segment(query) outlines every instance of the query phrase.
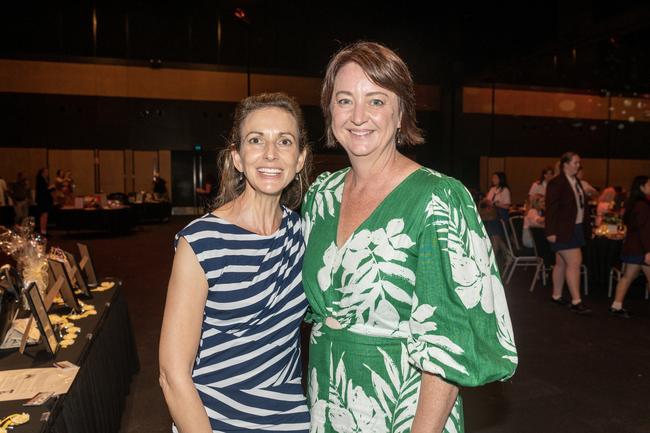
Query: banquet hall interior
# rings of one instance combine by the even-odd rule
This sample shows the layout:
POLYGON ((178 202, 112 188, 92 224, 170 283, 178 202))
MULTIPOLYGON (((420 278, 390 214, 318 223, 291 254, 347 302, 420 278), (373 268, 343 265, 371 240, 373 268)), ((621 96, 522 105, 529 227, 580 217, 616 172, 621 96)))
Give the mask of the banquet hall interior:
MULTIPOLYGON (((625 314, 612 312, 615 291, 626 271, 620 256, 628 229, 624 215, 634 178, 650 174, 650 4, 645 1, 613 2, 578 1, 446 3, 367 1, 216 0, 111 2, 99 0, 73 2, 14 2, 4 5, 0 20, 0 263, 1 334, 0 361, 0 419, 26 410, 31 420, 13 431, 159 433, 171 431, 172 421, 159 382, 158 346, 176 234, 192 220, 208 212, 219 186, 217 153, 226 146, 235 107, 242 98, 264 92, 284 92, 296 98, 303 110, 313 155, 312 181, 321 173, 350 165, 344 149, 328 147, 320 102, 322 81, 329 58, 344 45, 358 40, 377 41, 396 51, 413 72, 417 120, 426 142, 399 150, 420 164, 462 181, 486 222, 492 218, 482 208, 497 172, 506 177, 510 200, 497 254, 520 363, 510 379, 474 388, 462 387, 467 433, 649 433, 650 283, 642 272, 632 281, 624 302, 625 314), (554 257, 540 226, 529 220, 531 210, 543 215, 544 205, 532 188, 543 183, 546 169, 557 175, 559 157, 567 151, 580 155, 587 225, 579 288, 590 314, 577 314, 551 300, 554 257), (12 328, 10 312, 27 307, 29 296, 11 300, 12 282, 28 293, 26 281, 40 259, 46 268, 42 301, 47 307, 72 310, 68 320, 81 330, 63 335, 66 318, 51 317, 55 343, 12 328), (4 399, 13 371, 30 368, 67 368, 54 362, 75 363, 76 376, 66 393, 39 406, 21 406, 26 399, 4 399), (541 230, 526 246, 525 231, 541 230), (42 186, 51 205, 43 206, 42 186)), ((48 335, 46 320, 33 317, 27 325, 48 335)), ((308 356, 309 325, 303 324, 303 357, 308 356)))

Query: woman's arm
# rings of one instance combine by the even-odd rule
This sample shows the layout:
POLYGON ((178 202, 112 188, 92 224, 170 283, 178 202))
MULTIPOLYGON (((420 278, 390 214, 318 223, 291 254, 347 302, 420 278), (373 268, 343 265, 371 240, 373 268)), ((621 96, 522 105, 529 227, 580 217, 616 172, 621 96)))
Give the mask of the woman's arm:
POLYGON ((415 417, 411 429, 411 433, 438 433, 442 432, 458 394, 458 387, 446 382, 437 376, 426 372, 422 372, 422 378, 418 402, 415 417))
POLYGON ((191 377, 191 372, 199 345, 204 309, 207 297, 208 285, 203 271, 195 255, 186 240, 182 238, 178 244, 168 288, 159 348, 160 382, 170 413, 180 433, 211 433, 212 429, 207 415, 191 377))

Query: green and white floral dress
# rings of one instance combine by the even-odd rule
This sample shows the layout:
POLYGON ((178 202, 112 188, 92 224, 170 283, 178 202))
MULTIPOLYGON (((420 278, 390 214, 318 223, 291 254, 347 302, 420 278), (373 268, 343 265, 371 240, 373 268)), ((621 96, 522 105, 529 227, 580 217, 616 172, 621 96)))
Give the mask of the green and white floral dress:
MULTIPOLYGON (((302 208, 307 246, 303 270, 303 282, 310 305, 307 320, 313 322, 309 356, 309 401, 311 413, 311 432, 409 433, 417 405, 422 371, 433 373, 458 386, 474 386, 511 377, 518 363, 509 313, 491 245, 470 195, 459 181, 425 168, 414 171, 390 193, 339 249, 335 244, 342 192, 348 168, 332 174, 323 172, 309 189, 302 208), (337 319, 341 329, 324 324, 328 316, 337 319)), ((445 426, 445 433, 463 433, 462 401, 459 395, 445 426)))

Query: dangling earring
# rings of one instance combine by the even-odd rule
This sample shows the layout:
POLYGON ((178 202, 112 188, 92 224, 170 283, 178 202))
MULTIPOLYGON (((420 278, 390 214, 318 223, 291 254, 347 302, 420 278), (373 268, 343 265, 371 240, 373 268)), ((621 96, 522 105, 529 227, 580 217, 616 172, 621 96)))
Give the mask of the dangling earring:
POLYGON ((239 172, 239 182, 243 181, 243 172, 239 172))
POLYGON ((401 143, 400 135, 401 133, 401 128, 397 128, 395 136, 395 142, 396 146, 399 146, 401 143))

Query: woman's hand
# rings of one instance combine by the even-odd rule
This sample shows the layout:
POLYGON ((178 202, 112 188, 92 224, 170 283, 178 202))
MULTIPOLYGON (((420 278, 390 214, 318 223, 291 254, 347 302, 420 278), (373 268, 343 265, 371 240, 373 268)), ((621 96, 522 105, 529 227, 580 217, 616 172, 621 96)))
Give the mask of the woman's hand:
POLYGON ((549 243, 556 243, 557 239, 557 236, 555 235, 546 236, 549 243))

